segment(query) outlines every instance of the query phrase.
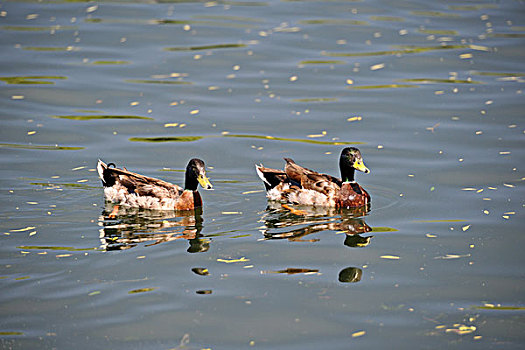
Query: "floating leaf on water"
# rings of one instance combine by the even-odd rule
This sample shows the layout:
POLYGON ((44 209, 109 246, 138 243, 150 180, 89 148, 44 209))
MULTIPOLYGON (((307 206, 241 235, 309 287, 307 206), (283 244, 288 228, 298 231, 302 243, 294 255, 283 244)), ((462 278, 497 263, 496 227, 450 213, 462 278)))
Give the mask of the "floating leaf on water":
POLYGON ((476 329, 476 327, 474 326, 458 325, 454 325, 455 328, 447 328, 446 331, 448 333, 453 332, 451 333, 455 333, 459 335, 463 335, 473 333, 476 329))
POLYGON ((363 330, 361 331, 354 332, 351 336, 353 337, 351 338, 355 338, 363 336, 366 334, 366 331, 363 330))
POLYGON ((462 231, 465 231, 469 229, 471 225, 467 225, 462 227, 462 231))
POLYGON ((100 291, 94 291, 89 293, 88 292, 88 296, 92 296, 97 295, 101 293, 100 291))
POLYGON ((324 141, 304 139, 290 138, 277 137, 260 135, 236 134, 225 134, 224 137, 252 138, 261 139, 281 141, 298 142, 309 143, 313 144, 334 145, 342 145, 361 144, 365 144, 362 142, 357 142, 335 141, 324 141))
POLYGON ((448 50, 467 49, 471 49, 481 51, 490 51, 491 49, 484 46, 463 44, 461 45, 450 45, 428 46, 400 45, 393 46, 397 49, 384 51, 362 52, 329 52, 325 51, 321 52, 322 55, 332 57, 350 57, 373 56, 386 56, 421 53, 426 52, 440 50, 448 50))
POLYGON ((385 259, 395 260, 399 260, 400 258, 399 256, 391 255, 383 255, 381 256, 380 257, 380 258, 385 259))
POLYGON ((98 5, 93 5, 89 7, 86 10, 87 13, 91 13, 96 11, 98 9, 98 5))
POLYGON ((126 65, 131 63, 131 62, 123 60, 97 60, 99 61, 94 61, 90 63, 93 65, 126 65))
POLYGON ((458 35, 458 32, 455 30, 446 30, 428 29, 420 29, 422 28, 418 29, 418 32, 425 34, 444 35, 458 35))
POLYGON ((326 136, 326 131, 324 131, 320 134, 312 134, 306 136, 309 138, 317 138, 326 136))
POLYGON ((405 82, 414 82, 424 84, 436 84, 443 83, 450 84, 448 83, 457 84, 483 84, 483 82, 470 80, 450 79, 445 79, 423 78, 412 78, 410 79, 399 79, 396 81, 405 82))
POLYGON ((47 26, 20 26, 9 25, 5 26, 2 26, 2 29, 6 30, 19 31, 46 31, 67 30, 76 30, 79 28, 76 26, 63 26, 59 25, 47 26))
POLYGON ((473 58, 473 55, 470 53, 466 53, 464 54, 460 54, 459 57, 461 59, 466 59, 473 58))
POLYGON ((462 258, 469 257, 472 255, 470 254, 466 254, 462 255, 456 254, 447 254, 443 256, 438 256, 433 258, 436 259, 444 259, 442 260, 457 259, 462 258))
POLYGON ((24 335, 24 333, 23 332, 15 331, 0 331, 0 336, 9 336, 20 335, 24 335))
POLYGON ((128 83, 147 84, 159 84, 180 85, 191 85, 194 83, 190 82, 184 81, 162 80, 151 80, 143 79, 145 80, 137 79, 128 79, 124 81, 128 83))
POLYGON ((14 76, 12 77, 0 77, 0 81, 4 81, 7 84, 56 84, 51 81, 46 80, 64 80, 68 78, 65 76, 14 76))
MULTIPOLYGON (((252 24, 244 23, 237 23, 230 21, 223 21, 225 22, 206 20, 179 20, 163 19, 157 20, 149 21, 149 23, 164 25, 183 25, 183 30, 187 31, 191 30, 191 25, 199 25, 216 27, 239 28, 246 28, 248 29, 257 27, 252 24)), ((226 4, 226 2, 222 0, 221 4, 226 4)))
POLYGON ((488 310, 492 310, 511 311, 525 311, 525 307, 515 306, 504 306, 498 305, 498 306, 491 304, 486 304, 482 306, 474 306, 473 308, 477 309, 488 310))
POLYGON ((7 148, 23 149, 40 150, 81 150, 85 148, 83 147, 72 147, 53 145, 55 146, 41 145, 26 145, 18 144, 0 143, 0 148, 4 147, 7 148))
POLYGON ((340 60, 305 60, 299 62, 299 65, 310 65, 329 64, 346 64, 347 62, 340 60))
POLYGON ((389 16, 371 16, 369 17, 371 20, 380 21, 399 22, 404 22, 405 20, 405 19, 401 17, 389 16))
POLYGON ((340 25, 368 25, 368 22, 364 21, 355 20, 337 19, 313 19, 311 20, 301 20, 297 23, 301 24, 305 24, 308 25, 312 24, 314 25, 319 24, 340 25))
POLYGON ((52 117, 57 119, 80 120, 87 120, 110 119, 131 119, 150 120, 154 120, 153 118, 149 117, 140 116, 132 115, 55 115, 52 117))
POLYGON ((415 88, 419 87, 417 85, 403 84, 384 84, 382 85, 371 85, 353 86, 349 86, 347 87, 348 89, 363 90, 382 89, 395 88, 415 88))
POLYGON ((500 38, 525 38, 525 33, 489 33, 488 35, 491 37, 500 38))
POLYGON ((129 141, 136 142, 154 142, 152 143, 159 142, 190 142, 199 140, 205 137, 203 136, 179 136, 177 137, 135 137, 129 138, 129 141))
POLYGON ((415 10, 410 12, 413 13, 411 14, 418 16, 440 17, 451 18, 459 18, 462 17, 458 14, 452 13, 448 13, 437 11, 427 11, 415 10))
POLYGON ((385 65, 384 63, 379 63, 381 64, 372 65, 370 68, 370 70, 374 71, 377 70, 382 69, 386 66, 385 65))
POLYGON ((26 46, 22 48, 25 50, 31 51, 50 52, 76 51, 79 49, 73 46, 61 47, 46 47, 38 46, 40 47, 34 46, 26 46))
POLYGON ((242 192, 243 195, 247 194, 260 193, 265 191, 263 190, 254 190, 250 191, 246 191, 242 192))
POLYGON ((61 187, 69 187, 79 189, 92 189, 97 188, 96 186, 92 186, 76 183, 54 183, 46 182, 42 183, 36 182, 31 182, 30 185, 43 186, 48 188, 46 189, 53 189, 61 191, 61 187))
POLYGON ((77 251, 89 251, 96 250, 99 248, 76 248, 72 247, 54 246, 19 246, 16 248, 20 249, 33 250, 50 250, 77 251))
POLYGON ((24 228, 18 229, 11 229, 10 232, 22 232, 32 230, 36 228, 37 227, 29 226, 24 228))
POLYGON ((462 5, 448 5, 448 8, 455 11, 477 11, 483 9, 494 9, 498 8, 499 4, 490 4, 486 3, 488 4, 462 5))
POLYGON ((128 294, 134 294, 148 292, 152 291, 158 288, 154 287, 148 287, 150 288, 145 288, 135 289, 128 292, 128 294))
POLYGON ((55 256, 57 257, 55 258, 59 258, 68 257, 72 256, 72 254, 59 254, 55 256))
MULTIPOLYGON (((218 20, 231 21, 248 22, 257 23, 261 23, 266 22, 263 20, 258 18, 246 17, 242 16, 222 15, 194 15, 196 16, 192 16, 192 18, 199 19, 209 19, 218 20)), ((261 4, 263 3, 258 3, 261 4)))
POLYGON ((231 211, 225 211, 221 212, 221 214, 226 215, 241 215, 242 213, 243 212, 231 211))
POLYGON ((240 257, 242 258, 234 259, 226 259, 218 258, 217 260, 218 262, 229 263, 246 262, 250 261, 250 260, 244 257, 240 257))
POLYGON ((214 45, 192 46, 176 47, 172 47, 166 48, 163 50, 170 51, 190 51, 211 50, 218 49, 239 48, 243 48, 247 46, 246 44, 218 44, 214 45))

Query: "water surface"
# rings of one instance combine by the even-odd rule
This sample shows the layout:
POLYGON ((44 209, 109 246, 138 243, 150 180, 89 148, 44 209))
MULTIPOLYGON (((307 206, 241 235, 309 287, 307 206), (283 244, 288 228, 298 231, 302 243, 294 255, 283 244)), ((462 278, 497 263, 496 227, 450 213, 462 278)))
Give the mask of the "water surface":
POLYGON ((520 2, 332 1, 155 1, 133 2, 4 1, 0 5, 0 158, 1 279, 0 340, 4 348, 219 349, 284 349, 411 348, 522 348, 525 342, 523 252, 524 163, 523 84, 525 80, 524 9, 520 2), (347 145, 359 146, 371 174, 357 174, 357 179, 373 196, 370 210, 343 211, 302 208, 307 213, 292 212, 266 200, 254 163, 280 169, 286 156, 310 168, 336 175, 340 150, 347 145), (204 208, 187 214, 122 209, 112 218, 94 168, 98 158, 138 172, 182 184, 185 165, 192 156, 205 159, 215 191, 202 191, 204 208))

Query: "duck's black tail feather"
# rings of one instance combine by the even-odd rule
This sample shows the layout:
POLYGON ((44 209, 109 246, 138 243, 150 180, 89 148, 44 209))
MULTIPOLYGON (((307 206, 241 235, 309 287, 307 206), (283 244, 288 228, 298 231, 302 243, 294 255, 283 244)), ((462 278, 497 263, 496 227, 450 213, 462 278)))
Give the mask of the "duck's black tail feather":
POLYGON ((97 165, 97 170, 99 177, 101 180, 104 187, 111 187, 115 184, 116 180, 116 178, 118 175, 111 171, 110 170, 110 165, 116 166, 112 163, 106 164, 102 161, 99 158, 97 165))

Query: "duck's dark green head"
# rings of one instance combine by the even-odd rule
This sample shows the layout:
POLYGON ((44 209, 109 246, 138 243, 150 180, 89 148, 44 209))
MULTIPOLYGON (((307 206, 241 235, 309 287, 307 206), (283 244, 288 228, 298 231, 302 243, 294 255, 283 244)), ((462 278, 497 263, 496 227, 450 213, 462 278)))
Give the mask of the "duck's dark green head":
POLYGON ((360 150, 354 147, 348 147, 343 149, 340 157, 340 161, 339 163, 343 182, 344 181, 354 181, 354 169, 361 171, 365 173, 369 173, 370 171, 364 164, 360 150))
POLYGON ((187 166, 185 174, 185 190, 196 191, 199 183, 203 189, 208 189, 206 190, 212 189, 212 185, 209 180, 206 176, 205 165, 203 161, 199 159, 195 158, 190 160, 187 166))

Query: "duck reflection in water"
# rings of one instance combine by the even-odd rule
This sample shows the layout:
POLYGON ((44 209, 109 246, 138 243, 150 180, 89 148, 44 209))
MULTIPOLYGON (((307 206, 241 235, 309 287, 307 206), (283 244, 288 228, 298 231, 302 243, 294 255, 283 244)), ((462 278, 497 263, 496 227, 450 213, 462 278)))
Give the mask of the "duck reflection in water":
MULTIPOLYGON (((340 233, 345 233, 344 245, 351 247, 364 247, 368 245, 373 236, 364 234, 372 231, 371 227, 365 223, 364 216, 370 211, 370 206, 348 209, 305 206, 300 208, 277 202, 269 202, 268 206, 261 219, 265 226, 261 230, 266 239, 285 239, 298 242, 318 242, 319 238, 304 239, 308 235, 324 231, 334 231, 340 233)), ((339 283, 355 283, 361 281, 363 272, 361 268, 355 267, 346 267, 339 272, 338 279, 339 283)), ((263 271, 264 273, 295 274, 319 274, 319 269, 301 268, 287 268, 274 271, 263 271)))
POLYGON ((362 236, 373 229, 365 223, 364 216, 369 212, 369 206, 365 206, 357 208, 344 209, 340 208, 323 208, 307 206, 297 209, 285 204, 283 205, 277 202, 270 202, 261 219, 265 226, 261 231, 266 239, 287 239, 291 241, 315 242, 320 240, 316 238, 305 239, 308 235, 323 231, 335 231, 339 233, 345 233, 345 238, 344 245, 351 247, 363 247, 368 245, 373 236, 362 236))
POLYGON ((107 202, 104 210, 99 219, 101 247, 106 251, 115 250, 123 250, 132 248, 144 242, 146 247, 161 243, 184 239, 188 240, 190 246, 187 251, 191 253, 204 252, 209 249, 209 240, 201 237, 200 233, 202 229, 202 208, 196 208, 195 210, 181 211, 154 210, 126 207, 119 207, 116 212, 111 203, 107 202))

